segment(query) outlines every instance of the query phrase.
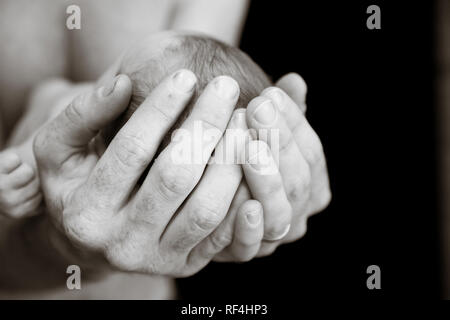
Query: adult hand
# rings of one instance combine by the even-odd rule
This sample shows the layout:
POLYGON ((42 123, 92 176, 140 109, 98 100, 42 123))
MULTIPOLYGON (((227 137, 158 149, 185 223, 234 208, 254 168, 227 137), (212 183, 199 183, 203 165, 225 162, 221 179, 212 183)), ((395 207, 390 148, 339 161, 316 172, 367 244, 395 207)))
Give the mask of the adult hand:
MULTIPOLYGON (((220 167, 208 167, 205 172, 206 163, 176 162, 173 156, 177 151, 177 144, 174 140, 162 151, 151 167, 142 185, 137 184, 139 179, 152 160, 163 138, 191 98, 196 80, 195 75, 187 70, 180 70, 164 80, 157 86, 113 139, 103 154, 99 150, 98 132, 117 117, 127 107, 131 92, 131 82, 126 76, 120 75, 108 86, 80 95, 60 114, 40 131, 35 140, 34 147, 48 209, 55 224, 76 246, 82 255, 92 252, 100 252, 110 264, 122 270, 174 276, 186 276, 201 270, 222 247, 206 242, 205 238, 222 222, 241 179, 230 179, 228 188, 219 189, 222 199, 216 199, 217 184, 211 186, 211 178, 220 167)), ((195 127, 199 125, 205 130, 210 129, 216 133, 200 148, 201 156, 212 152, 218 143, 232 115, 239 93, 239 87, 233 79, 223 76, 211 81, 198 99, 191 113, 180 129, 194 136, 195 127)), ((243 117, 237 117, 238 111, 229 125, 241 126, 243 117)), ((243 202, 242 208, 253 205, 256 201, 243 202)))
POLYGON ((239 187, 227 218, 211 236, 217 238, 232 238, 229 246, 215 257, 215 261, 247 261, 256 256, 265 256, 271 254, 280 244, 294 241, 302 237, 306 231, 308 217, 324 209, 330 202, 331 196, 324 152, 319 138, 308 122, 304 114, 306 110, 306 84, 298 74, 288 74, 279 80, 276 87, 267 88, 261 94, 249 103, 246 114, 248 127, 254 130, 256 141, 250 141, 247 147, 246 160, 243 167, 248 187, 244 184, 239 187), (242 218, 237 210, 242 202, 248 201, 252 197, 264 206, 264 234, 263 241, 259 241, 259 231, 251 228, 251 224, 242 218), (271 139, 276 132, 280 139, 271 139))

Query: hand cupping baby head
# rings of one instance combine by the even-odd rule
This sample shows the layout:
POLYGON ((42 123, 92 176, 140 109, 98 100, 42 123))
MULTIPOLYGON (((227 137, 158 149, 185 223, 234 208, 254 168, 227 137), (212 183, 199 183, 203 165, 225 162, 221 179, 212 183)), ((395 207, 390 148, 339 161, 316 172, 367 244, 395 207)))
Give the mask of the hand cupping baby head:
MULTIPOLYGON (((170 31, 166 31, 152 35, 126 52, 121 61, 120 68, 117 73, 125 74, 129 76, 132 82, 133 91, 129 106, 122 116, 104 132, 107 144, 116 133, 126 122, 142 103, 150 92, 167 76, 179 69, 185 68, 191 70, 197 77, 197 82, 193 97, 191 101, 173 127, 171 131, 178 128, 190 113, 196 100, 208 83, 214 78, 221 75, 230 76, 238 82, 240 89, 240 95, 235 108, 245 108, 251 99, 259 95, 263 89, 271 85, 270 79, 264 72, 249 56, 239 49, 203 35, 170 31)), ((167 145, 170 140, 171 132, 169 132, 161 146, 167 145)))

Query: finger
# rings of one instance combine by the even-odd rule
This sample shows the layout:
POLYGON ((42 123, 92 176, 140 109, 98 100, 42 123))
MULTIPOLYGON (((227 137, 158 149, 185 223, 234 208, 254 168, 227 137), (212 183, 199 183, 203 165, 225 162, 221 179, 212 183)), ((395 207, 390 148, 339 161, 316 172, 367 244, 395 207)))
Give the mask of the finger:
POLYGON ((40 181, 36 178, 24 186, 18 189, 8 188, 3 190, 0 194, 0 200, 5 206, 10 208, 22 203, 26 201, 35 196, 40 192, 40 181))
MULTIPOLYGON (((231 255, 231 253, 227 250, 233 239, 235 220, 237 212, 239 208, 233 208, 231 206, 227 216, 217 228, 192 249, 188 256, 187 260, 190 267, 197 270, 209 263, 214 258, 215 261, 237 261, 237 259, 231 255), (221 256, 216 260, 218 253, 221 256)), ((249 196, 245 196, 242 189, 238 189, 235 196, 242 198, 248 198, 249 196)))
POLYGON ((34 180, 30 182, 30 183, 19 189, 12 190, 9 196, 10 200, 15 204, 22 203, 32 198, 37 195, 40 191, 40 183, 38 179, 34 179, 34 180))
POLYGON ((250 141, 247 146, 245 162, 243 166, 245 176, 254 199, 259 201, 263 205, 264 211, 264 240, 276 240, 281 238, 288 233, 290 226, 292 209, 285 192, 282 179, 275 161, 267 144, 262 141, 250 141))
POLYGON ((9 186, 10 184, 11 188, 18 189, 23 187, 35 178, 36 176, 35 172, 31 166, 26 163, 22 163, 18 168, 11 172, 8 176, 9 186))
POLYGON ((289 243, 297 240, 301 238, 306 234, 307 230, 307 222, 308 216, 304 215, 299 215, 301 216, 296 217, 295 221, 293 221, 290 232, 286 236, 282 241, 284 243, 289 243))
POLYGON ((258 201, 252 200, 246 200, 236 211, 236 218, 234 226, 234 234, 233 238, 229 238, 222 233, 216 233, 216 231, 204 240, 192 250, 188 258, 188 263, 193 267, 200 267, 207 264, 214 256, 214 261, 243 262, 251 260, 257 254, 263 235, 264 226, 262 206, 258 201), (230 245, 225 255, 222 250, 226 245, 230 245), (216 256, 218 252, 222 253, 221 258, 217 259, 216 256))
POLYGON ((276 86, 280 88, 286 92, 292 99, 297 105, 304 114, 307 108, 306 105, 306 101, 307 87, 306 83, 301 76, 296 73, 289 73, 278 80, 276 86))
MULTIPOLYGON (((200 147, 193 147, 189 145, 187 150, 185 140, 173 141, 165 148, 152 167, 138 195, 138 200, 143 201, 147 199, 165 204, 161 212, 149 212, 145 215, 152 220, 156 219, 162 226, 166 226, 174 213, 190 193, 201 177, 212 152, 217 145, 230 119, 239 95, 239 86, 235 80, 226 76, 220 76, 211 81, 198 99, 191 113, 174 137, 181 136, 196 142, 200 142, 200 147), (189 156, 187 158, 179 157, 180 149, 189 156)), ((166 240, 169 247, 175 246, 180 250, 184 248, 189 250, 203 238, 207 236, 223 219, 214 207, 210 210, 208 206, 219 200, 213 199, 207 204, 200 204, 197 210, 192 211, 188 222, 182 215, 178 214, 164 232, 162 243, 166 240), (185 239, 172 243, 173 239, 181 239, 185 239)))
POLYGON ((42 201, 42 195, 43 194, 39 193, 33 197, 11 209, 10 214, 12 217, 16 217, 16 218, 33 215, 39 208, 40 205, 42 201))
MULTIPOLYGON (((231 203, 241 182, 243 176, 241 167, 239 163, 240 153, 244 148, 245 144, 249 137, 247 130, 245 115, 245 109, 239 109, 234 111, 233 116, 228 126, 225 134, 217 146, 215 150, 214 158, 208 166, 201 180, 187 200, 185 204, 172 223, 182 226, 191 226, 199 214, 202 215, 201 211, 205 211, 209 214, 213 215, 215 219, 222 221, 226 213, 229 212, 231 203)), ((232 233, 227 232, 212 234, 206 238, 203 232, 195 232, 190 234, 190 239, 183 239, 183 243, 177 243, 177 239, 170 239, 167 241, 168 245, 179 248, 183 251, 189 249, 188 244, 192 245, 196 241, 200 242, 196 248, 201 248, 196 250, 191 251, 190 256, 196 260, 197 252, 201 252, 203 259, 209 260, 217 253, 225 248, 231 241, 232 233)), ((214 230, 215 233, 219 228, 214 230)))
POLYGON ((191 98, 196 81, 196 77, 191 71, 182 69, 167 77, 155 88, 111 141, 106 151, 98 162, 89 179, 88 185, 94 186, 91 192, 96 197, 105 197, 109 199, 115 199, 109 205, 114 206, 120 206, 128 197, 141 175, 153 158, 162 140, 167 132, 173 125, 191 98))
POLYGON ((295 208, 305 205, 309 197, 310 177, 310 173, 308 164, 302 155, 286 122, 283 116, 280 115, 277 109, 269 98, 259 96, 253 99, 249 104, 247 108, 247 120, 250 128, 254 130, 259 140, 266 142, 269 146, 275 158, 279 163, 279 169, 283 182, 284 188, 289 200, 295 208))
POLYGON ((107 87, 101 87, 94 91, 84 93, 75 98, 59 115, 40 130, 35 139, 34 144, 34 151, 40 168, 44 170, 52 168, 57 169, 69 158, 75 154, 85 150, 86 146, 93 137, 97 135, 98 131, 120 115, 124 111, 128 104, 131 93, 131 83, 128 77, 124 75, 118 75, 107 87))
POLYGON ((22 162, 19 156, 14 152, 10 150, 7 150, 0 153, 0 174, 7 174, 19 167, 22 163, 22 162))
MULTIPOLYGON (((297 233, 300 216, 307 214, 308 204, 310 193, 310 185, 311 179, 309 166, 300 151, 288 126, 284 117, 279 114, 279 112, 270 99, 266 97, 257 97, 250 102, 247 109, 247 115, 249 126, 257 132, 260 140, 266 142, 270 147, 274 155, 278 150, 279 168, 285 190, 289 201, 292 207, 296 209, 293 213, 290 232, 287 236, 294 237, 298 237, 300 233, 297 233)), ((262 251, 267 250, 262 247, 262 251)))
POLYGON ((262 92, 262 96, 270 98, 277 108, 283 114, 289 128, 290 128, 301 153, 307 162, 309 166, 311 174, 311 197, 313 206, 311 209, 314 213, 319 211, 327 206, 331 198, 331 194, 329 186, 329 181, 324 152, 320 139, 308 122, 304 115, 299 109, 296 103, 284 92, 280 89, 271 87, 262 92))
MULTIPOLYGON (((223 250, 204 250, 208 252, 212 251, 216 253, 212 261, 223 262, 233 262, 238 260, 234 257, 229 245, 231 243, 234 236, 236 216, 238 210, 243 203, 251 199, 250 191, 247 184, 243 178, 233 199, 228 212, 225 218, 209 237, 203 241, 209 241, 213 243, 220 243, 222 242, 227 243, 227 246, 223 246, 223 250), (225 241, 221 241, 222 238, 225 241), (208 239, 213 238, 215 239, 208 239)), ((212 245, 211 248, 220 247, 212 245)))
POLYGON ((288 234, 279 241, 267 242, 269 241, 262 241, 261 245, 256 257, 263 257, 268 256, 275 252, 275 251, 281 244, 296 241, 304 236, 307 230, 307 215, 296 215, 292 220, 291 227, 288 234))
POLYGON ((259 250, 264 234, 264 230, 263 207, 257 200, 249 200, 242 205, 238 210, 233 241, 230 246, 230 251, 237 261, 244 262, 253 259, 259 250))
POLYGON ((282 240, 276 241, 265 241, 263 240, 261 244, 260 248, 256 256, 258 258, 269 256, 273 254, 278 247, 282 244, 282 240))

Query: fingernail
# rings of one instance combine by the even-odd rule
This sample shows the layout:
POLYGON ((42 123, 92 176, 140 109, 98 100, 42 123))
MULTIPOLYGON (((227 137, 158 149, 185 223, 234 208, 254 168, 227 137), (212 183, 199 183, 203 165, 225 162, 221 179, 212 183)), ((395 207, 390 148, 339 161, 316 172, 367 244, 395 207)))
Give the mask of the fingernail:
POLYGON ((276 111, 273 104, 270 100, 265 100, 267 101, 262 102, 256 109, 253 114, 254 119, 261 124, 266 125, 270 125, 275 121, 276 115, 276 111))
POLYGON ((174 86, 179 90, 186 93, 192 91, 194 87, 196 82, 196 78, 193 73, 187 70, 180 70, 174 74, 173 79, 174 86))
POLYGON ((101 97, 106 97, 110 95, 114 90, 114 89, 116 86, 117 80, 119 79, 120 75, 116 76, 106 85, 97 90, 99 92, 101 97))
POLYGON ((246 213, 246 217, 249 224, 249 225, 254 226, 260 225, 259 224, 261 219, 261 215, 259 211, 254 211, 246 213))
POLYGON ((219 97, 220 97, 224 99, 232 99, 236 97, 239 91, 239 87, 236 81, 229 77, 225 76, 221 76, 217 78, 216 78, 214 83, 214 87, 219 97))
POLYGON ((275 104, 281 112, 284 108, 283 100, 284 98, 283 93, 278 89, 271 89, 267 94, 275 104))
POLYGON ((269 241, 276 241, 280 240, 286 236, 289 233, 291 225, 290 223, 280 234, 272 237, 273 236, 264 236, 264 238, 262 239, 269 241))
POLYGON ((251 144, 249 152, 249 157, 247 162, 252 168, 261 173, 273 171, 274 167, 276 168, 275 164, 268 148, 259 144, 251 144))

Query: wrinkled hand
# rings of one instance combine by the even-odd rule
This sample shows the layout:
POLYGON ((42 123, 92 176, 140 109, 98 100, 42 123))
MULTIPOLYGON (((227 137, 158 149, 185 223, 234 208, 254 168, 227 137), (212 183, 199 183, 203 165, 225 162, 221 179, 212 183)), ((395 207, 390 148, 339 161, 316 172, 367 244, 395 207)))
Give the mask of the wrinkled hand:
POLYGON ((331 197, 326 162, 321 141, 308 122, 304 114, 306 110, 306 84, 298 74, 288 74, 279 80, 276 87, 267 88, 257 97, 250 102, 246 112, 247 124, 256 140, 247 145, 246 161, 243 165, 246 182, 239 187, 227 217, 211 237, 230 244, 215 257, 215 261, 247 261, 253 258, 271 254, 281 244, 294 241, 302 237, 306 231, 308 217, 322 210, 329 204, 331 197), (262 204, 264 215, 264 235, 241 216, 242 212, 237 210, 241 204, 252 198, 262 204), (271 139, 274 133, 278 135, 278 139, 271 139))
MULTIPOLYGON (((119 76, 109 85, 79 96, 61 113, 38 133, 33 144, 48 209, 55 225, 75 244, 82 256, 91 252, 98 252, 105 257, 109 264, 123 270, 174 276, 187 276, 203 268, 224 246, 208 241, 208 235, 215 230, 225 216, 241 179, 226 173, 237 168, 219 165, 206 167, 206 163, 177 163, 172 156, 178 145, 173 141, 162 151, 151 167, 141 186, 137 182, 154 157, 162 140, 191 98, 196 80, 195 75, 187 70, 180 70, 164 80, 156 87, 128 121, 120 130, 103 153, 98 132, 121 114, 128 105, 131 92, 131 81, 124 75, 119 76), (231 177, 218 184, 214 177, 218 174, 231 177)), ((221 134, 214 135, 199 149, 202 154, 211 154, 217 144, 224 143, 223 133, 226 126, 245 127, 245 117, 238 116, 243 110, 233 112, 239 93, 239 87, 233 79, 223 76, 211 81, 198 99, 191 113, 180 129, 193 133, 195 125, 199 124, 204 130, 213 129, 221 134)), ((242 201, 241 211, 259 204, 256 200, 242 201)))

